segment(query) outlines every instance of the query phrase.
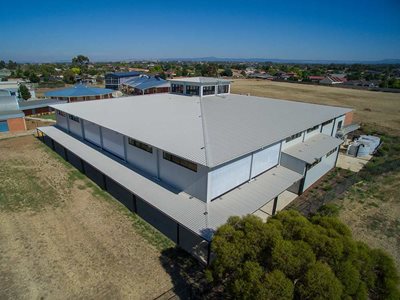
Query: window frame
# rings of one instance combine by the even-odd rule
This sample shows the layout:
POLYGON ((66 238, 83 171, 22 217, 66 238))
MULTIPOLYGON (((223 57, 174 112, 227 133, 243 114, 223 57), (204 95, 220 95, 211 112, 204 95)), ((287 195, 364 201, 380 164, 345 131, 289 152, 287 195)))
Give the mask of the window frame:
POLYGON ((316 131, 319 127, 319 125, 316 125, 312 127, 307 129, 306 132, 306 133, 310 133, 316 131))
POLYGON ((303 132, 299 132, 297 133, 292 135, 285 139, 286 144, 287 143, 298 138, 302 136, 303 132))
POLYGON ((73 115, 69 115, 68 118, 73 121, 79 123, 80 123, 80 118, 73 115))
POLYGON ((198 169, 198 165, 195 163, 183 158, 165 151, 163 151, 163 159, 178 165, 187 169, 193 172, 197 172, 198 169))
POLYGON ((128 144, 144 151, 148 153, 153 153, 153 147, 151 145, 144 143, 132 138, 128 137, 128 144))

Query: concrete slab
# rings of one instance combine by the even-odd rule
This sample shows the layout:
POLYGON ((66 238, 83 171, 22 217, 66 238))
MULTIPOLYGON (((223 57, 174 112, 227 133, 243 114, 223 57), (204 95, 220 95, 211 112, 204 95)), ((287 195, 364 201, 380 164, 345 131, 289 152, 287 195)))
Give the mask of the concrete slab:
POLYGON ((359 172, 372 157, 373 156, 369 155, 364 157, 353 157, 339 152, 339 156, 337 162, 337 167, 344 169, 347 169, 354 172, 359 172))
POLYGON ((298 195, 289 191, 284 191, 283 193, 279 195, 278 199, 277 208, 277 212, 284 209, 287 205, 289 205, 292 201, 298 197, 298 195))

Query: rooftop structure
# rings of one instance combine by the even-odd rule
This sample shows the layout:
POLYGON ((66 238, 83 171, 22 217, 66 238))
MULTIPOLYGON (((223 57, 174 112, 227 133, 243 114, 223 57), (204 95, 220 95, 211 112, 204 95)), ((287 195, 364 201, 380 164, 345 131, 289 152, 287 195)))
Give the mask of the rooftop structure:
POLYGON ((171 85, 171 93, 203 97, 204 96, 209 96, 225 94, 230 94, 230 85, 231 81, 226 79, 206 77, 188 77, 186 78, 170 79, 171 85))
POLYGON ((112 94, 114 91, 110 89, 107 89, 90 86, 79 84, 72 87, 56 90, 46 92, 45 95, 47 97, 58 100, 64 100, 70 102, 82 101, 103 99, 113 98, 112 94))
POLYGON ((5 132, 12 131, 10 132, 26 130, 26 126, 24 118, 24 113, 20 109, 18 105, 17 98, 10 95, 0 95, 0 132, 5 132))

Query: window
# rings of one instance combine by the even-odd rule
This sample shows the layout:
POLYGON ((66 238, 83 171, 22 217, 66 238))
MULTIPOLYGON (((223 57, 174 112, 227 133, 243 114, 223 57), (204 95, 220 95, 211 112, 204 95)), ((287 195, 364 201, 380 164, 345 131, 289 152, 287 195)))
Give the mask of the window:
POLYGON ((69 119, 71 120, 79 123, 80 122, 78 117, 71 115, 69 115, 69 119))
POLYGON ((334 150, 329 151, 326 155, 326 157, 328 157, 334 153, 336 152, 337 148, 332 149, 334 150))
POLYGON ((188 169, 192 171, 197 172, 197 164, 191 162, 182 158, 166 152, 163 152, 163 157, 164 159, 179 165, 188 169))
POLYGON ((228 93, 229 91, 229 85, 219 85, 218 88, 218 94, 224 93, 228 93))
POLYGON ((153 148, 149 145, 136 140, 131 138, 128 138, 128 143, 131 145, 141 149, 147 152, 152 153, 153 153, 153 148))
POLYGON ((189 95, 199 95, 200 88, 199 86, 195 86, 187 85, 186 88, 186 94, 189 95))
POLYGON ((342 127, 343 121, 339 121, 337 126, 337 130, 340 130, 342 127))
POLYGON ((204 86, 203 89, 203 95, 211 95, 215 94, 215 86, 204 86))
POLYGON ((171 84, 171 92, 174 93, 178 93, 183 94, 183 85, 181 84, 171 84))
POLYGON ((323 122, 322 125, 323 126, 327 125, 331 123, 332 123, 333 120, 328 120, 330 121, 323 122))
POLYGON ((62 111, 59 111, 58 109, 57 114, 61 116, 66 117, 66 113, 62 111))
POLYGON ((312 164, 307 166, 307 170, 310 170, 311 169, 319 163, 321 162, 321 158, 318 159, 313 163, 312 164))
POLYGON ((298 133, 293 135, 287 138, 286 137, 286 142, 289 142, 295 139, 300 137, 302 134, 302 132, 300 132, 298 133))
POLYGON ((307 133, 313 132, 314 131, 318 129, 319 127, 319 125, 315 125, 317 126, 312 127, 308 129, 307 128, 307 133))

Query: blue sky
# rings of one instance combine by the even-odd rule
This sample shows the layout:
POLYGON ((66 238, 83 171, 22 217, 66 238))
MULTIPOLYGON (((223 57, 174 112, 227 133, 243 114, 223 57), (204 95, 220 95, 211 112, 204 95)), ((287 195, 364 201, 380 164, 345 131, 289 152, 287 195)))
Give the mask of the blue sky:
POLYGON ((44 61, 67 60, 78 54, 88 55, 92 60, 138 59, 212 56, 234 58, 266 58, 332 60, 376 60, 388 58, 400 58, 400 0, 308 1, 258 1, 254 0, 206 1, 109 1, 96 0, 38 1, 6 1, 0 5, 0 59, 23 61, 44 61))

